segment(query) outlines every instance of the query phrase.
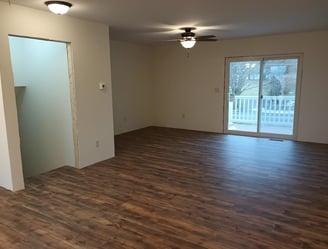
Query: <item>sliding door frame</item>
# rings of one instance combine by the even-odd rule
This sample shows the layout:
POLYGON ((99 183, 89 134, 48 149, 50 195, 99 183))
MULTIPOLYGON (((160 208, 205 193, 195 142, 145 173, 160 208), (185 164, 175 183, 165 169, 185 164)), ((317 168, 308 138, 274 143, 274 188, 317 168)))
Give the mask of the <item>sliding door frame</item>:
POLYGON ((224 133, 227 134, 241 135, 257 137, 265 137, 282 139, 297 140, 298 136, 299 111, 300 107, 301 86, 302 78, 303 53, 292 53, 294 54, 274 55, 248 56, 232 57, 226 57, 225 60, 224 92, 224 116, 223 121, 224 133), (262 86, 263 68, 263 64, 265 60, 278 60, 281 59, 298 59, 297 70, 297 74, 295 94, 295 107, 294 112, 293 131, 292 135, 265 133, 260 133, 261 117, 260 119, 261 111, 261 104, 262 86), (241 62, 244 61, 260 61, 260 67, 259 86, 258 99, 257 128, 257 132, 252 132, 232 130, 228 130, 229 100, 229 91, 230 69, 230 62, 241 62))

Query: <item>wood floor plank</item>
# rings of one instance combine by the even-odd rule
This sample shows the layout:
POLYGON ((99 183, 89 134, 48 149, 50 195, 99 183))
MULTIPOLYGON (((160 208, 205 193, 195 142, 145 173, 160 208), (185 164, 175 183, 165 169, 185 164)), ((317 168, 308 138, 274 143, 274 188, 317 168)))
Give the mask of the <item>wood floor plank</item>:
POLYGON ((328 145, 287 141, 274 141, 267 139, 236 136, 154 127, 144 129, 116 136, 116 157, 80 170, 69 167, 64 167, 26 180, 26 190, 15 193, 0 189, 0 248, 38 249, 53 248, 79 249, 84 248, 135 249, 275 249, 328 249, 328 145))

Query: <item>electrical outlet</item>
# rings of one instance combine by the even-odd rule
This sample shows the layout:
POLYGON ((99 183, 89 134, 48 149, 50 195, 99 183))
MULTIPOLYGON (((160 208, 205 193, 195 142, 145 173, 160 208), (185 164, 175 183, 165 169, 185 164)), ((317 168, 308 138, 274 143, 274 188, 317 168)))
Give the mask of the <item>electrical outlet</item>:
POLYGON ((186 118, 185 117, 185 113, 182 113, 181 116, 182 119, 186 118))
POLYGON ((99 148, 100 146, 100 141, 98 140, 96 140, 96 148, 99 148))

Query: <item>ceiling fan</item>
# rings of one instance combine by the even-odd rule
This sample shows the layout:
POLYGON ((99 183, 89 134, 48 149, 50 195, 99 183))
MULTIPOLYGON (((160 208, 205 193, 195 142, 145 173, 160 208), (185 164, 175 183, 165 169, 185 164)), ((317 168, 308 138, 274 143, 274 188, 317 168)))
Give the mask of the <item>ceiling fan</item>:
POLYGON ((217 41, 217 39, 215 35, 210 35, 198 36, 193 32, 191 32, 197 28, 194 27, 185 27, 180 29, 185 31, 182 33, 181 34, 181 38, 179 39, 180 43, 183 47, 188 49, 193 47, 196 43, 197 42, 202 42, 217 41))

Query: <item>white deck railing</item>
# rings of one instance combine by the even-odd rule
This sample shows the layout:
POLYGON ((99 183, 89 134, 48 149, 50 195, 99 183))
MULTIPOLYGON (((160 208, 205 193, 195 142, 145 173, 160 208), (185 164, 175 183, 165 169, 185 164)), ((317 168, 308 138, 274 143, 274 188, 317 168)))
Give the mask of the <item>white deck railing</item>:
MULTIPOLYGON (((294 112, 295 96, 264 96, 261 100, 261 104, 260 108, 261 112, 261 124, 272 124, 276 125, 289 126, 293 124, 294 116, 294 112)), ((254 96, 236 96, 233 101, 229 103, 230 110, 229 111, 229 121, 234 123, 247 124, 256 124, 257 120, 258 98, 254 96)))

